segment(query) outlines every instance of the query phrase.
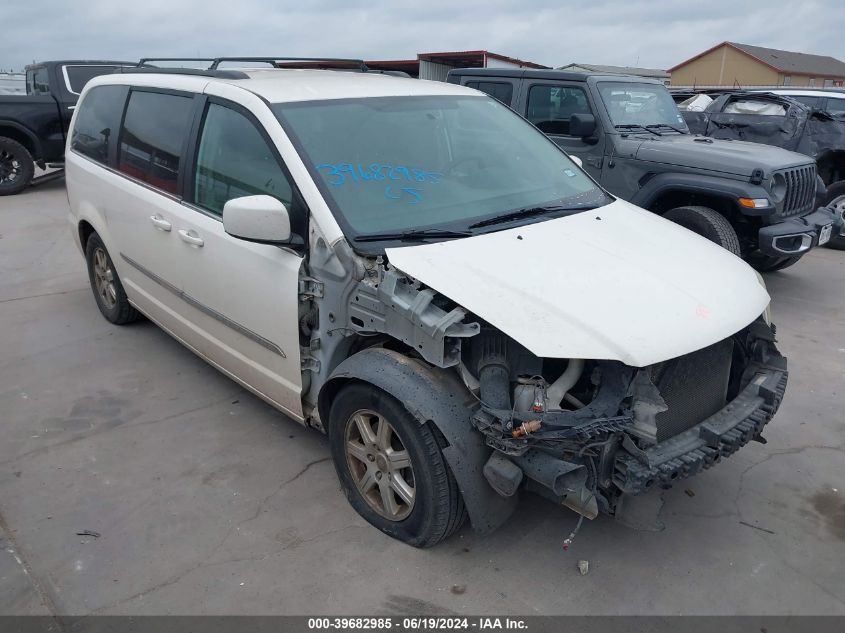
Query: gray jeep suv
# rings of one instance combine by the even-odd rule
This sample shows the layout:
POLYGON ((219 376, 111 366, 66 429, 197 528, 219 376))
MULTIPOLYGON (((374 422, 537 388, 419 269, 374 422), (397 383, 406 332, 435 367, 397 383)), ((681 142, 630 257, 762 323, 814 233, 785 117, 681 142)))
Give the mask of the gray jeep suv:
POLYGON ((484 91, 526 117, 565 151, 580 158, 586 171, 612 194, 664 216, 730 249, 763 273, 792 265, 814 246, 827 242, 834 233, 838 234, 842 219, 830 209, 818 207, 825 190, 812 159, 797 153, 758 144, 693 136, 667 89, 657 81, 628 76, 543 70, 469 68, 450 70, 447 81, 484 91))

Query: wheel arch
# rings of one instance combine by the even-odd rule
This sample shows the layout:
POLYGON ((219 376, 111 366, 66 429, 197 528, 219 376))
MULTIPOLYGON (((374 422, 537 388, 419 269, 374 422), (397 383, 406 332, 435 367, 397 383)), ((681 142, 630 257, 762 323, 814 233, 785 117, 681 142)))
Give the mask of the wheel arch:
POLYGON ((328 420, 330 408, 336 394, 347 384, 353 381, 367 383, 384 391, 397 399, 420 424, 433 423, 448 444, 442 451, 461 492, 473 529, 480 533, 489 533, 504 523, 516 508, 518 494, 507 498, 499 495, 490 487, 482 473, 482 468, 493 450, 484 444, 483 436, 472 426, 471 419, 475 400, 453 372, 434 367, 393 350, 382 348, 368 348, 347 358, 337 366, 321 389, 318 398, 318 411, 322 420, 328 420))
POLYGON ((39 140, 32 131, 16 122, 7 120, 0 119, 0 136, 6 137, 16 141, 25 147, 36 162, 42 158, 42 148, 39 140))
POLYGON ((671 173, 661 173, 646 179, 631 200, 632 203, 660 214, 678 206, 706 206, 712 208, 731 220, 739 213, 737 199, 741 197, 756 198, 767 198, 768 194, 764 188, 750 183, 718 177, 693 174, 671 173))
POLYGON ((826 187, 838 181, 845 180, 845 150, 830 150, 818 156, 816 160, 818 173, 826 187))
POLYGON ((79 243, 84 253, 90 235, 96 231, 93 225, 87 219, 83 219, 78 222, 77 231, 78 231, 79 243))

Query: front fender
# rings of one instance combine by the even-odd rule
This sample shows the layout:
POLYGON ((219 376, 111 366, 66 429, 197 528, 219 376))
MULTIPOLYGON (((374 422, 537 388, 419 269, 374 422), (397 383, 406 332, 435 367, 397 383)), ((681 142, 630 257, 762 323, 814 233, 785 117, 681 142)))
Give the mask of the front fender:
MULTIPOLYGON (((631 198, 630 203, 647 209, 664 194, 674 191, 705 194, 711 196, 720 196, 730 200, 735 206, 739 197, 752 198, 769 198, 769 194, 763 187, 746 182, 712 176, 682 173, 663 173, 655 176, 647 181, 631 198)), ((761 215, 773 213, 773 207, 764 209, 743 209, 743 214, 754 215, 761 215)))
POLYGON ((381 348, 370 348, 348 358, 338 365, 320 391, 318 405, 321 420, 327 420, 333 397, 344 383, 353 380, 369 383, 393 396, 422 424, 432 422, 449 443, 442 451, 461 492, 473 529, 480 533, 490 533, 506 521, 516 508, 518 495, 503 498, 491 488, 482 474, 482 469, 493 450, 485 445, 482 435, 471 425, 471 417, 476 401, 452 371, 437 368, 394 351, 381 348))

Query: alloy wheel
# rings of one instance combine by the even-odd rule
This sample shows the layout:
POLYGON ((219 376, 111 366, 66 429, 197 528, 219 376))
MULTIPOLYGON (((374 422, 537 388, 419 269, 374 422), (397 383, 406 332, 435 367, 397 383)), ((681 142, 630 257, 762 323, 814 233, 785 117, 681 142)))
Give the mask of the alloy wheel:
POLYGON ((21 173, 22 166, 18 158, 11 152, 0 148, 0 185, 13 183, 17 181, 21 173))
POLYGON ((93 268, 95 285, 97 293, 106 308, 110 310, 114 308, 117 303, 117 293, 114 278, 114 273, 107 255, 102 248, 97 247, 94 251, 93 256, 93 268))
POLYGON ((392 521, 400 521, 407 517, 413 509, 416 496, 414 473, 409 454, 393 426, 381 415, 371 410, 362 409, 352 414, 346 423, 345 436, 345 451, 350 473, 358 491, 371 508, 381 516, 392 521))

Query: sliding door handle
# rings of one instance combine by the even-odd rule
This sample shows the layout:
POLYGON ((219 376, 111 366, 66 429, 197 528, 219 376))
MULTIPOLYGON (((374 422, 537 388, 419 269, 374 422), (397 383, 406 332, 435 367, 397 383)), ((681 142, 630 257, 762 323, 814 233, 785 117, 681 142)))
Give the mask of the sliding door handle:
POLYGON ((150 220, 155 227, 163 231, 167 232, 171 231, 172 226, 170 222, 158 215, 150 216, 150 220))
POLYGON ((183 229, 179 229, 178 233, 181 239, 185 242, 194 246, 201 247, 204 245, 203 239, 196 234, 193 230, 189 231, 183 229))

